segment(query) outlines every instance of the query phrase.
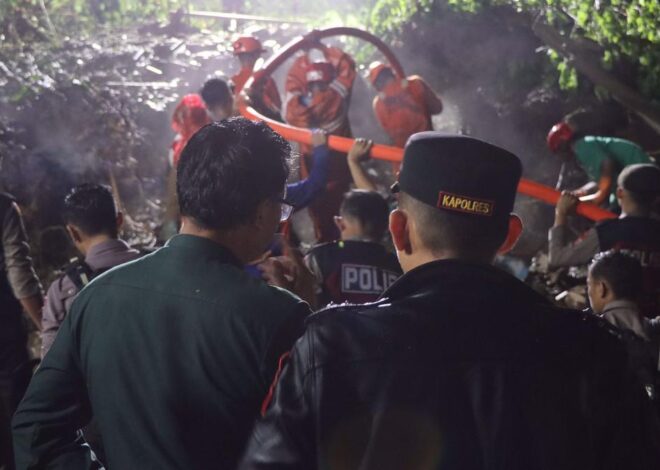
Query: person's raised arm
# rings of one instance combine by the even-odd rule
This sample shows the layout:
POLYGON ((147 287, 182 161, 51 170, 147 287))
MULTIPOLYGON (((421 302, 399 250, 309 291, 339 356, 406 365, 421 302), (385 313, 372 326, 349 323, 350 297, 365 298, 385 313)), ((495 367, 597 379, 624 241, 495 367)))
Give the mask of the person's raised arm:
POLYGON ((310 204, 315 197, 324 190, 327 180, 328 168, 331 155, 329 148, 327 146, 327 134, 323 131, 318 129, 313 131, 312 136, 312 146, 313 144, 312 157, 313 163, 308 178, 287 185, 287 202, 297 209, 303 208, 310 204))
POLYGON ((615 184, 614 179, 614 174, 615 162, 610 159, 606 159, 601 166, 601 175, 599 180, 597 183, 597 189, 594 193, 580 197, 580 202, 589 202, 598 205, 606 203, 611 193, 613 185, 615 184))
POLYGON ((567 225, 568 218, 575 210, 579 200, 572 192, 564 191, 558 201, 555 210, 555 221, 553 226, 549 232, 549 247, 548 251, 549 259, 549 264, 551 268, 574 266, 588 263, 594 255, 598 252, 599 244, 597 233, 594 229, 590 230, 579 240, 574 243, 569 238, 570 231, 567 225))
POLYGON ((373 141, 362 138, 357 138, 349 151, 347 157, 348 164, 351 175, 355 184, 358 189, 369 190, 377 190, 376 186, 362 166, 362 162, 363 162, 369 159, 369 152, 373 144, 373 141))

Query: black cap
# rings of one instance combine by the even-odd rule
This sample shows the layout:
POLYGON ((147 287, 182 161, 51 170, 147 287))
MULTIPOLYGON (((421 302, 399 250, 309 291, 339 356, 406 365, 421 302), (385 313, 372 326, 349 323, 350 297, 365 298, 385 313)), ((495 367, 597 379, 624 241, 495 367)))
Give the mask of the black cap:
POLYGON ((624 189, 636 193, 648 193, 646 194, 660 193, 660 168, 653 164, 634 164, 625 167, 621 172, 618 178, 618 185, 624 189))
POLYGON ((441 210, 473 217, 494 218, 507 217, 512 212, 522 168, 520 160, 513 154, 499 147, 471 137, 456 135, 448 135, 432 131, 416 133, 410 137, 405 147, 403 161, 398 180, 393 187, 393 191, 403 191, 418 200, 441 210))

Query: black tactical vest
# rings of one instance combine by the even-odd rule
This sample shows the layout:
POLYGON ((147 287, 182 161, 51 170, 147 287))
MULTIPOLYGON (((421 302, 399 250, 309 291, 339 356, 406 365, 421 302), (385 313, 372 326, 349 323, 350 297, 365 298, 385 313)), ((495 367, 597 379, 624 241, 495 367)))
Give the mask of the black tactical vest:
POLYGON ((322 275, 322 281, 320 297, 321 305, 326 305, 331 302, 338 303, 346 302, 357 303, 372 302, 401 275, 401 269, 395 255, 387 251, 381 244, 367 241, 340 241, 320 245, 312 249, 310 255, 315 261, 322 275))

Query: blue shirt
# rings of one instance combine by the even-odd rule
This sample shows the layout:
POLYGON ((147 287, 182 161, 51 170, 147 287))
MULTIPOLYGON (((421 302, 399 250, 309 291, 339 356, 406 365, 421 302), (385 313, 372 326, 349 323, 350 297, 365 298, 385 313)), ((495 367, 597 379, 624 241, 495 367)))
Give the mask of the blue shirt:
POLYGON ((327 180, 328 167, 329 165, 330 151, 327 145, 322 145, 313 148, 312 155, 313 163, 311 171, 308 178, 287 185, 287 194, 286 201, 297 209, 303 208, 310 204, 313 200, 325 187, 327 180))

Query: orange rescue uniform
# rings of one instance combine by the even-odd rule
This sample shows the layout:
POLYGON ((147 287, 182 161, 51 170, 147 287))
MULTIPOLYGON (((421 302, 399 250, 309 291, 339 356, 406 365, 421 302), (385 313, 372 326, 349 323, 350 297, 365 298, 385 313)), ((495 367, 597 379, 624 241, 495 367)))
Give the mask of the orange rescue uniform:
POLYGON ((412 134, 425 131, 432 130, 431 115, 440 113, 443 108, 442 101, 426 82, 420 77, 415 75, 403 80, 395 79, 389 84, 374 98, 373 107, 377 119, 392 141, 394 146, 403 147, 412 134))
MULTIPOLYGON (((275 81, 269 76, 264 85, 261 100, 264 106, 272 113, 276 115, 279 115, 282 105, 280 96, 275 81)), ((233 91, 235 96, 239 95, 248 79, 253 74, 253 70, 246 68, 241 68, 238 73, 231 77, 231 80, 234 85, 234 89, 233 91)))
POLYGON ((172 151, 173 153, 172 162, 173 168, 177 166, 182 151, 190 138, 202 127, 211 122, 205 105, 201 97, 197 94, 188 94, 183 97, 176 107, 173 114, 171 124, 172 128, 178 135, 172 144, 172 151))
MULTIPOLYGON (((352 87, 356 76, 355 63, 351 57, 336 47, 328 47, 323 50, 326 60, 334 67, 335 75, 327 88, 311 97, 306 74, 311 61, 306 54, 296 59, 288 73, 285 86, 286 90, 284 116, 286 121, 292 125, 304 128, 320 128, 331 134, 348 137, 352 136, 348 115, 352 87)), ((352 179, 344 154, 334 152, 330 159, 326 189, 309 207, 311 215, 315 223, 317 240, 321 242, 327 242, 335 240, 338 234, 333 217, 337 215, 345 192, 349 189, 352 179)), ((305 154, 301 165, 303 177, 309 174, 311 162, 310 147, 301 145, 301 153, 305 154)))

